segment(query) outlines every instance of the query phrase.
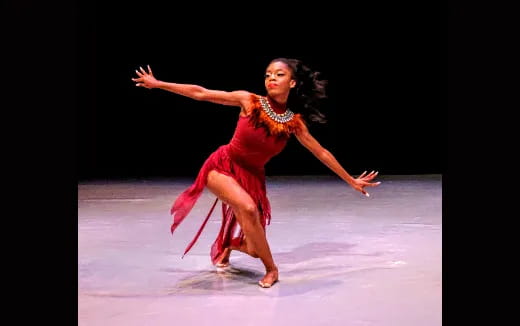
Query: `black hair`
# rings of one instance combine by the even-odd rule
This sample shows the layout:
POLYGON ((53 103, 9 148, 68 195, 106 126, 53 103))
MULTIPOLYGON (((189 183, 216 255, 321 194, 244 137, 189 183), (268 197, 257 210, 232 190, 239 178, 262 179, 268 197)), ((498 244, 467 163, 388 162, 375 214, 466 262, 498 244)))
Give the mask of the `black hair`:
POLYGON ((327 98, 326 91, 327 80, 323 80, 319 78, 321 72, 313 71, 300 60, 288 58, 277 58, 270 61, 270 64, 276 62, 283 62, 291 69, 292 77, 296 82, 295 88, 290 92, 287 105, 293 112, 302 114, 307 123, 325 123, 326 121, 324 114, 319 111, 320 100, 327 98))

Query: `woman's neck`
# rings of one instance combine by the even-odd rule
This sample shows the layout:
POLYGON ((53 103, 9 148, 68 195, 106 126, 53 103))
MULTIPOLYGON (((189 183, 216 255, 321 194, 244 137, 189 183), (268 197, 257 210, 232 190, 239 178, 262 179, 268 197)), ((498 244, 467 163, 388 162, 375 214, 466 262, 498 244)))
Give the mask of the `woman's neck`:
POLYGON ((267 98, 271 107, 276 113, 281 114, 285 113, 286 111, 286 101, 284 102, 283 103, 275 99, 274 99, 268 95, 267 98))

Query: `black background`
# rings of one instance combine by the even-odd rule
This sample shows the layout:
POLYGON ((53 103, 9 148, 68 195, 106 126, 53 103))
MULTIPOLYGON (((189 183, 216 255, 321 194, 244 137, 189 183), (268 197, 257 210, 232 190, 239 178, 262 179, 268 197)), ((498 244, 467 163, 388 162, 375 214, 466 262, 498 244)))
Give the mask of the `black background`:
MULTIPOLYGON (((291 56, 303 59, 330 79, 330 98, 325 110, 331 124, 311 130, 351 173, 373 168, 385 173, 443 173, 443 249, 443 277, 443 320, 458 313, 466 321, 472 317, 482 320, 490 308, 487 291, 496 292, 496 282, 483 281, 503 278, 502 269, 481 260, 501 254, 495 247, 517 238, 505 236, 503 218, 512 214, 497 213, 504 201, 506 183, 496 177, 503 167, 490 170, 491 165, 507 162, 489 154, 500 151, 504 138, 492 139, 488 132, 497 106, 486 106, 483 114, 478 114, 486 69, 481 68, 495 49, 482 43, 483 36, 495 38, 487 12, 476 15, 473 8, 434 2, 338 4, 333 6, 323 1, 308 6, 250 2, 237 5, 169 2, 163 8, 156 5, 90 2, 2 2, 2 30, 5 41, 3 75, 4 94, 3 133, 4 189, 8 189, 4 217, 4 259, 9 301, 38 304, 22 304, 16 318, 33 318, 37 321, 62 319, 73 325, 77 320, 77 179, 189 175, 193 178, 208 153, 231 136, 237 112, 232 108, 197 102, 160 91, 135 88, 129 79, 138 65, 151 64, 157 77, 170 81, 198 83, 208 87, 227 89, 241 88, 262 92, 262 73, 271 57, 291 56), (498 223, 484 223, 479 216, 498 218, 498 223), (500 206, 482 196, 500 196, 500 206), (482 149, 484 142, 493 146, 482 149)), ((299 145, 293 143, 269 164, 267 174, 331 173, 299 145)), ((499 311, 491 316, 494 322, 504 314, 503 299, 499 311)), ((498 114, 499 126, 506 121, 498 114)))
MULTIPOLYGON (((195 101, 166 91, 137 88, 131 80, 137 67, 149 64, 157 78, 166 81, 197 84, 211 89, 230 90, 244 89, 264 95, 263 73, 270 60, 277 57, 294 57, 302 60, 329 81, 328 97, 322 108, 328 119, 328 124, 311 127, 311 132, 325 148, 329 149, 350 173, 357 174, 365 170, 378 170, 382 174, 408 174, 441 173, 440 137, 442 128, 441 36, 439 8, 435 6, 387 3, 377 4, 370 3, 338 5, 269 5, 265 3, 250 6, 217 4, 150 5, 144 3, 140 5, 107 6, 100 2, 88 2, 79 7, 77 78, 78 93, 77 132, 78 180, 104 178, 194 176, 207 156, 220 145, 228 142, 233 134, 239 108, 195 101)), ((268 162, 267 175, 333 174, 293 138, 285 150, 268 162)))

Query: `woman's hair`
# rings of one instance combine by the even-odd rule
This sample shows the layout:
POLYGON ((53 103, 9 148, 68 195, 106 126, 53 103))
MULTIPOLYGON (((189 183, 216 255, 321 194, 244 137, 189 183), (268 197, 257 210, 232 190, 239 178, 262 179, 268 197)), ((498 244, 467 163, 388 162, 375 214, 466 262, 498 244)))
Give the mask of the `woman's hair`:
POLYGON ((296 86, 290 93, 287 106, 295 113, 301 113, 304 119, 309 123, 317 122, 322 123, 326 122, 325 116, 319 111, 320 100, 327 97, 325 90, 328 81, 319 79, 320 73, 312 70, 297 59, 281 58, 276 58, 269 63, 283 62, 292 70, 292 78, 296 80, 296 86))

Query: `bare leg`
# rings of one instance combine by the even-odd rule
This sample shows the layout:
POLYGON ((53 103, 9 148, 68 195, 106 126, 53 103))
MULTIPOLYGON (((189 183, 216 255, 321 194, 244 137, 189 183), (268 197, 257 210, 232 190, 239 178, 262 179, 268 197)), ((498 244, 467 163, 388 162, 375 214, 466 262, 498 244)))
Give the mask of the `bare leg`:
POLYGON ((216 195, 221 200, 230 205, 234 212, 238 222, 242 229, 246 239, 240 248, 230 248, 244 251, 251 256, 260 258, 266 269, 266 274, 259 283, 263 286, 268 287, 278 280, 278 269, 274 262, 266 237, 265 232, 260 222, 259 212, 255 204, 249 195, 233 178, 215 171, 211 171, 208 175, 207 185, 208 189, 216 195))

